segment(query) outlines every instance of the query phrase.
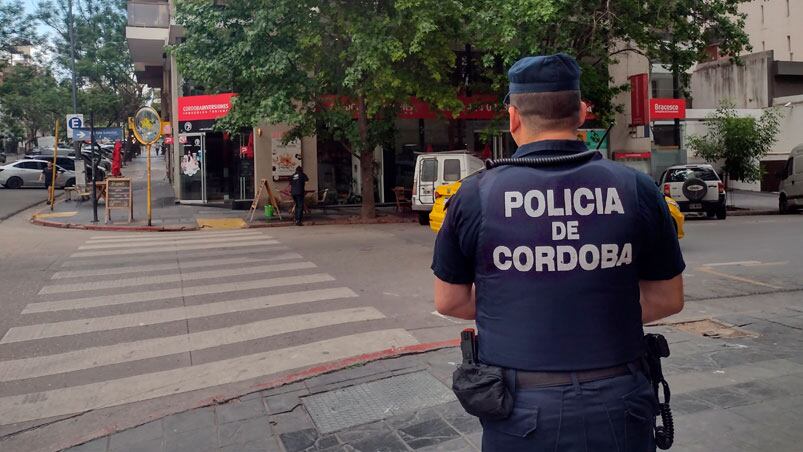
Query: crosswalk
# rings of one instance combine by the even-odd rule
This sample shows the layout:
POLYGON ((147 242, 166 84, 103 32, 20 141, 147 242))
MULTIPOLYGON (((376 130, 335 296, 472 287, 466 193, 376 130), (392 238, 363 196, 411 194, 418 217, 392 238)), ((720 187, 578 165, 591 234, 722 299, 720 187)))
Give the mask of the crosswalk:
POLYGON ((225 231, 191 233, 93 236, 80 245, 23 309, 18 321, 0 339, 0 426, 70 415, 255 379, 348 357, 416 344, 417 339, 336 279, 280 241, 261 231, 225 231))

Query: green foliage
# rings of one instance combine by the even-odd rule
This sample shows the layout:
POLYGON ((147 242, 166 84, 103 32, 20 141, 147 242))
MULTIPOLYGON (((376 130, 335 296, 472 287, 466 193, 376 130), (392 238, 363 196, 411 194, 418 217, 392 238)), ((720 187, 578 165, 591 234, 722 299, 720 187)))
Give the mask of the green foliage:
MULTIPOLYGON (((98 125, 119 124, 139 108, 144 101, 143 90, 134 77, 133 67, 125 37, 126 17, 126 2, 118 0, 73 0, 74 7, 75 52, 79 110, 87 114, 94 110, 98 125)), ((38 20, 50 27, 55 33, 52 43, 55 63, 66 73, 71 72, 71 62, 67 0, 45 0, 40 2, 36 15, 38 20)))
POLYGON ((503 96, 507 88, 505 69, 522 56, 564 51, 577 57, 583 69, 581 84, 584 98, 590 101, 605 124, 622 108, 612 101, 626 86, 612 86, 608 68, 622 52, 639 52, 682 73, 703 57, 703 49, 716 36, 722 51, 733 56, 746 49, 748 42, 737 7, 743 0, 469 0, 227 0, 223 6, 211 1, 176 0, 176 19, 186 30, 186 40, 172 49, 184 77, 209 92, 237 92, 232 111, 219 125, 230 130, 264 121, 289 124, 294 128, 287 139, 319 132, 339 140, 363 160, 363 185, 369 185, 370 197, 363 191, 364 202, 372 207, 370 151, 391 134, 396 110, 412 95, 438 109, 458 113, 463 107, 453 80, 457 50, 469 42, 481 57, 482 78, 474 81, 473 92, 491 92, 503 96), (323 106, 323 97, 327 94, 350 100, 323 106))
POLYGON ((178 0, 176 21, 185 27, 187 39, 173 51, 184 75, 210 92, 234 91, 239 94, 222 126, 231 129, 246 125, 256 125, 260 120, 293 125, 293 131, 286 138, 314 133, 319 128, 344 142, 353 154, 361 156, 364 216, 373 216, 373 196, 372 149, 386 140, 398 107, 414 95, 440 109, 457 110, 463 107, 449 79, 455 64, 454 43, 463 42, 464 31, 458 19, 464 15, 462 2, 455 1, 419 0, 382 1, 364 0, 335 0, 324 2, 308 0, 229 0, 224 8, 206 1, 178 0), (321 101, 326 94, 351 100, 324 107, 321 101))
POLYGON ((723 162, 723 170, 730 179, 748 182, 754 182, 759 180, 761 176, 759 163, 761 158, 769 152, 776 141, 776 136, 779 130, 780 118, 780 112, 776 109, 765 109, 759 119, 747 117, 739 117, 732 103, 724 101, 717 110, 708 117, 705 122, 709 129, 707 134, 703 136, 693 136, 689 138, 689 146, 694 150, 696 155, 711 163, 723 162))
POLYGON ((16 53, 16 46, 27 45, 32 45, 38 43, 40 38, 37 35, 34 28, 30 26, 31 18, 25 12, 23 4, 20 0, 7 1, 3 0, 0 4, 0 68, 4 65, 11 54, 16 53))
POLYGON ((0 121, 11 123, 24 130, 27 141, 31 144, 35 139, 38 132, 45 132, 52 135, 56 119, 63 120, 64 116, 69 110, 69 88, 59 83, 48 70, 32 65, 21 65, 13 65, 5 71, 3 80, 0 86, 0 103, 3 107, 0 113, 0 121))
POLYGON ((704 49, 713 42, 718 43, 720 52, 725 55, 736 56, 749 48, 749 40, 744 31, 744 15, 739 13, 738 6, 748 0, 662 0, 658 1, 628 0, 476 0, 471 2, 471 18, 468 22, 469 34, 476 47, 487 50, 483 60, 488 76, 494 78, 494 89, 502 92, 506 86, 505 73, 497 70, 499 66, 506 68, 523 55, 548 54, 562 51, 575 56, 583 69, 581 84, 584 99, 590 100, 603 123, 609 123, 621 106, 614 104, 613 98, 628 87, 612 85, 608 69, 616 60, 616 56, 630 51, 643 55, 651 62, 664 64, 681 75, 681 86, 688 86, 688 70, 705 56, 704 49))

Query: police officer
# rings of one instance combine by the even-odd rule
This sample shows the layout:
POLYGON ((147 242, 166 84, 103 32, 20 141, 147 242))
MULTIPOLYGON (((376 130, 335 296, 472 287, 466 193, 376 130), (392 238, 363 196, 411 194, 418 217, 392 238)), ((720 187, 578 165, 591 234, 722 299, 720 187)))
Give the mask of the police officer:
MULTIPOLYGON (((435 276, 435 303, 439 313, 477 321, 480 363, 503 368, 507 389, 513 394, 514 409, 504 420, 483 419, 483 451, 654 451, 654 426, 657 402, 641 367, 643 325, 681 311, 683 304, 682 272, 685 266, 667 206, 653 181, 646 175, 596 155, 589 160, 539 167, 504 165, 469 176, 450 201, 443 226, 437 238, 432 266, 435 276)), ((586 105, 581 100, 579 85, 580 68, 575 60, 566 54, 522 58, 509 69, 509 130, 519 147, 513 158, 563 156, 587 152, 585 144, 577 139, 577 129, 586 119, 586 105)))

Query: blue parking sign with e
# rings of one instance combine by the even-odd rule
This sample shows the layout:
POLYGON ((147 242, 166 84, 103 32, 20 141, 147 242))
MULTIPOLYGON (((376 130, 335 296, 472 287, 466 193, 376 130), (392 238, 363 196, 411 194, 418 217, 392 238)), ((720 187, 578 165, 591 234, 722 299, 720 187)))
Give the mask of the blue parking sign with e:
POLYGON ((79 117, 73 117, 71 118, 70 118, 68 123, 68 127, 72 129, 81 128, 82 124, 82 119, 79 117))

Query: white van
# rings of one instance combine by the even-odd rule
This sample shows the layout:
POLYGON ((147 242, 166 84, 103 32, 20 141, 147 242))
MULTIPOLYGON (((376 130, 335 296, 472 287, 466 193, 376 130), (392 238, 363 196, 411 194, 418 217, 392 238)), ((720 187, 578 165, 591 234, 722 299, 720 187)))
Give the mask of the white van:
POLYGON ((430 212, 434 202, 435 187, 456 182, 484 168, 484 162, 465 150, 443 152, 419 154, 416 161, 411 200, 413 210, 418 212, 420 224, 424 225, 428 224, 430 212))
POLYGON ((796 210, 803 207, 803 144, 795 147, 791 152, 784 169, 780 174, 781 178, 779 186, 779 210, 781 215, 796 210))

